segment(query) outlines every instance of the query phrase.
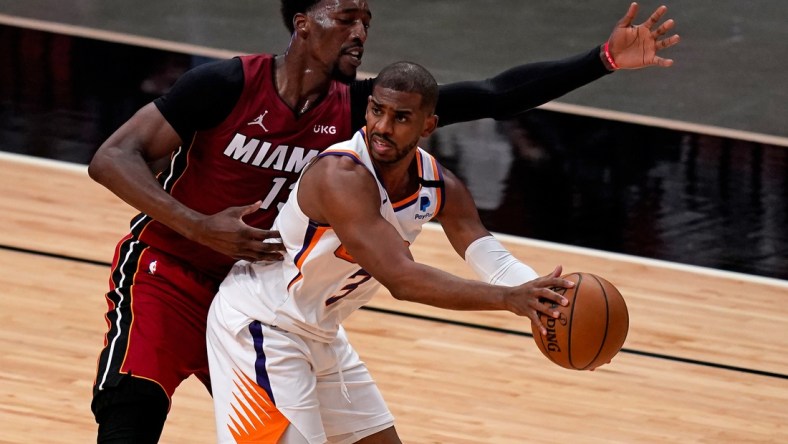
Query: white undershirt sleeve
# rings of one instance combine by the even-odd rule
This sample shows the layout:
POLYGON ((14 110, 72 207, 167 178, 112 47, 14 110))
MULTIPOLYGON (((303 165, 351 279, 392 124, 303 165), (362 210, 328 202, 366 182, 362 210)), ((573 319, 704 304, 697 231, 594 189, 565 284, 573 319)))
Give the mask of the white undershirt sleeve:
POLYGON ((492 236, 484 236, 471 243, 466 250, 464 259, 481 280, 494 285, 513 286, 519 285, 532 280, 540 276, 532 268, 524 264, 517 259, 496 239, 492 236))

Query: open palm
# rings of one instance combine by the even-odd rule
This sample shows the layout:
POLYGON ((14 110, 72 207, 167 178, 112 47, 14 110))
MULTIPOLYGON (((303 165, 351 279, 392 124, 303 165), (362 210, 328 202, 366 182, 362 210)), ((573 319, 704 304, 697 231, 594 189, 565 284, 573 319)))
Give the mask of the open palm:
POLYGON ((667 10, 667 6, 661 6, 655 10, 647 20, 639 25, 632 25, 638 10, 638 3, 632 3, 624 17, 619 20, 608 41, 608 49, 618 68, 625 69, 636 69, 654 65, 665 67, 673 65, 673 60, 660 57, 657 53, 678 43, 680 39, 678 35, 662 38, 674 25, 674 21, 670 18, 656 28, 651 30, 660 20, 667 10))

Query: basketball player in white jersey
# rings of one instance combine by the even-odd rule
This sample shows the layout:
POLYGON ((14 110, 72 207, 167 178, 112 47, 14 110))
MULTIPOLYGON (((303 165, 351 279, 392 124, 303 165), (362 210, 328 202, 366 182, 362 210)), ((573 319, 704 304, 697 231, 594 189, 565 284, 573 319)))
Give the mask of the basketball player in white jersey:
POLYGON ((286 250, 282 263, 238 262, 223 282, 209 312, 207 338, 210 371, 219 442, 312 443, 400 443, 391 415, 368 370, 347 340, 341 322, 370 299, 382 283, 395 298, 455 310, 507 310, 530 319, 546 334, 538 315, 558 316, 548 305, 552 302, 565 305, 567 301, 551 288, 570 288, 573 283, 560 278, 561 266, 542 278, 515 258, 482 226, 471 196, 459 180, 416 144, 436 128, 438 117, 434 113, 438 87, 433 77, 422 66, 400 61, 382 70, 377 78, 366 110, 367 125, 348 141, 334 145, 319 155, 304 171, 275 222, 286 250), (439 220, 451 244, 482 280, 470 281, 415 262, 408 248, 428 220, 439 220))

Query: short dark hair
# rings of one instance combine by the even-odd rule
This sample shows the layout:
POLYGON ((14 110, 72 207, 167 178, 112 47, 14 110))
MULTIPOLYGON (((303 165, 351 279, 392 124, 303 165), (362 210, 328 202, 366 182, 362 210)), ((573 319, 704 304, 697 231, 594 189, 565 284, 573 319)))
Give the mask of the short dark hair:
POLYGON ((382 69, 374 81, 374 87, 388 88, 395 91, 416 93, 421 95, 421 101, 422 109, 427 109, 430 113, 434 112, 438 97, 438 85, 434 77, 422 66, 412 62, 400 61, 389 65, 382 69))
POLYGON ((293 22, 294 16, 298 13, 306 13, 318 3, 322 0, 281 0, 280 5, 281 3, 280 9, 284 23, 291 34, 294 32, 294 26, 293 22))

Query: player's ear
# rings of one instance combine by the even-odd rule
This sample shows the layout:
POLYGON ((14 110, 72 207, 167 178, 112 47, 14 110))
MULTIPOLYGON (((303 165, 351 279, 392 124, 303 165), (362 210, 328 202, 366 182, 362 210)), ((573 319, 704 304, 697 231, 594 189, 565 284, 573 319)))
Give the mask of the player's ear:
POLYGON ((305 36, 308 32, 309 24, 309 20, 306 14, 300 13, 296 13, 293 18, 294 32, 300 36, 305 36))
POLYGON ((439 118, 435 113, 425 119, 425 123, 423 133, 422 131, 421 137, 426 137, 430 135, 437 127, 438 122, 439 118))

